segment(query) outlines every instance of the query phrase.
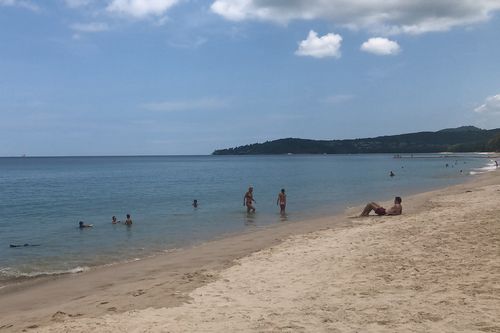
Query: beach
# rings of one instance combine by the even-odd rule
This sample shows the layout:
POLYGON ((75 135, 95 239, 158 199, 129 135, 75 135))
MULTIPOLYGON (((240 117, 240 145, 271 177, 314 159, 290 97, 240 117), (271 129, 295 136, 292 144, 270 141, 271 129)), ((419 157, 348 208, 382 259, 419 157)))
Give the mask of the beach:
POLYGON ((0 253, 0 288, 14 281, 38 277, 87 271, 102 266, 141 259, 233 235, 281 224, 291 225, 296 222, 316 220, 321 217, 336 217, 348 207, 373 200, 388 200, 396 195, 405 196, 461 183, 473 175, 496 167, 491 158, 483 154, 454 155, 434 154, 419 154, 412 158, 398 158, 385 154, 374 155, 236 156, 162 156, 25 158, 0 158, 0 242, 8 247, 0 253), (254 186, 257 214, 248 214, 242 207, 242 199, 250 184, 254 186), (288 206, 286 218, 281 216, 276 201, 279 189, 286 189, 288 206), (111 224, 112 216, 124 222, 127 214, 131 214, 134 226, 126 229, 124 223, 111 224), (93 224, 93 228, 78 228, 79 220, 86 224, 93 224), (395 170, 396 177, 389 177, 389 170, 395 170), (199 200, 196 208, 191 205, 194 199, 199 200))
POLYGON ((497 171, 475 177, 464 184, 403 198, 403 216, 355 218, 361 207, 350 208, 340 215, 267 228, 221 239, 139 261, 109 266, 74 275, 30 280, 0 290, 0 331, 65 332, 229 332, 233 331, 256 332, 500 332, 500 223, 497 200, 500 190, 500 176, 497 171))

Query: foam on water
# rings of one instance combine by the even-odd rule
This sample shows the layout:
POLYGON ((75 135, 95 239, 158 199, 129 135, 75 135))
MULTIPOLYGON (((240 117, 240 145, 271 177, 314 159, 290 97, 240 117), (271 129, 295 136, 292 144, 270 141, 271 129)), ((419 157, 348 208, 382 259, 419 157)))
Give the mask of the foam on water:
POLYGON ((470 175, 475 175, 482 174, 488 172, 494 171, 498 169, 494 160, 489 160, 489 161, 486 166, 474 169, 469 172, 470 175))
POLYGON ((2 276, 6 279, 19 278, 31 278, 47 276, 82 273, 90 270, 90 267, 83 266, 85 267, 76 267, 71 269, 65 270, 43 271, 22 272, 16 269, 8 267, 0 268, 0 276, 2 276))

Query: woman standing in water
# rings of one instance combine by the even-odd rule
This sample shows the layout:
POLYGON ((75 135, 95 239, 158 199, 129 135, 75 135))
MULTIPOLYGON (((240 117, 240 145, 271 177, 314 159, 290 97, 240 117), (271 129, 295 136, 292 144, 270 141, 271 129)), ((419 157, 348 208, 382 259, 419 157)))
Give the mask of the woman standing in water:
POLYGON ((247 213, 253 212, 254 214, 255 212, 255 208, 253 205, 254 202, 256 202, 253 197, 253 187, 249 187, 249 188, 244 197, 244 201, 243 205, 247 207, 247 213))

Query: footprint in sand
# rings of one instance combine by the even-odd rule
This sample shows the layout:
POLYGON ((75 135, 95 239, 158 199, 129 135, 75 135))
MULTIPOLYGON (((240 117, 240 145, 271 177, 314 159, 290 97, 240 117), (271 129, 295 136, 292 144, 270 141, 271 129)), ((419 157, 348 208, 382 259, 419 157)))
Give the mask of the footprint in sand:
POLYGON ((69 317, 79 317, 83 315, 81 313, 73 314, 69 314, 62 311, 58 311, 52 315, 52 321, 57 321, 55 322, 63 321, 69 317))
POLYGON ((137 297, 142 295, 146 293, 144 290, 140 289, 137 290, 131 293, 134 297, 137 297))
POLYGON ((67 313, 66 313, 62 311, 58 311, 52 315, 52 321, 62 321, 67 317, 67 313))

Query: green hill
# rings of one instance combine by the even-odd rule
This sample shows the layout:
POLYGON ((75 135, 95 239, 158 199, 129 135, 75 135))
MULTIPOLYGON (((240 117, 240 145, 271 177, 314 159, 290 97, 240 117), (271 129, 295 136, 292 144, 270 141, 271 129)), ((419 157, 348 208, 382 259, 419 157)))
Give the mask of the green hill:
POLYGON ((472 126, 464 126, 457 128, 445 129, 435 132, 422 132, 369 138, 342 140, 314 140, 294 138, 288 138, 225 149, 215 150, 212 155, 248 155, 271 154, 342 154, 365 153, 424 153, 447 152, 472 152, 495 151, 500 150, 500 129, 485 130, 472 126))

